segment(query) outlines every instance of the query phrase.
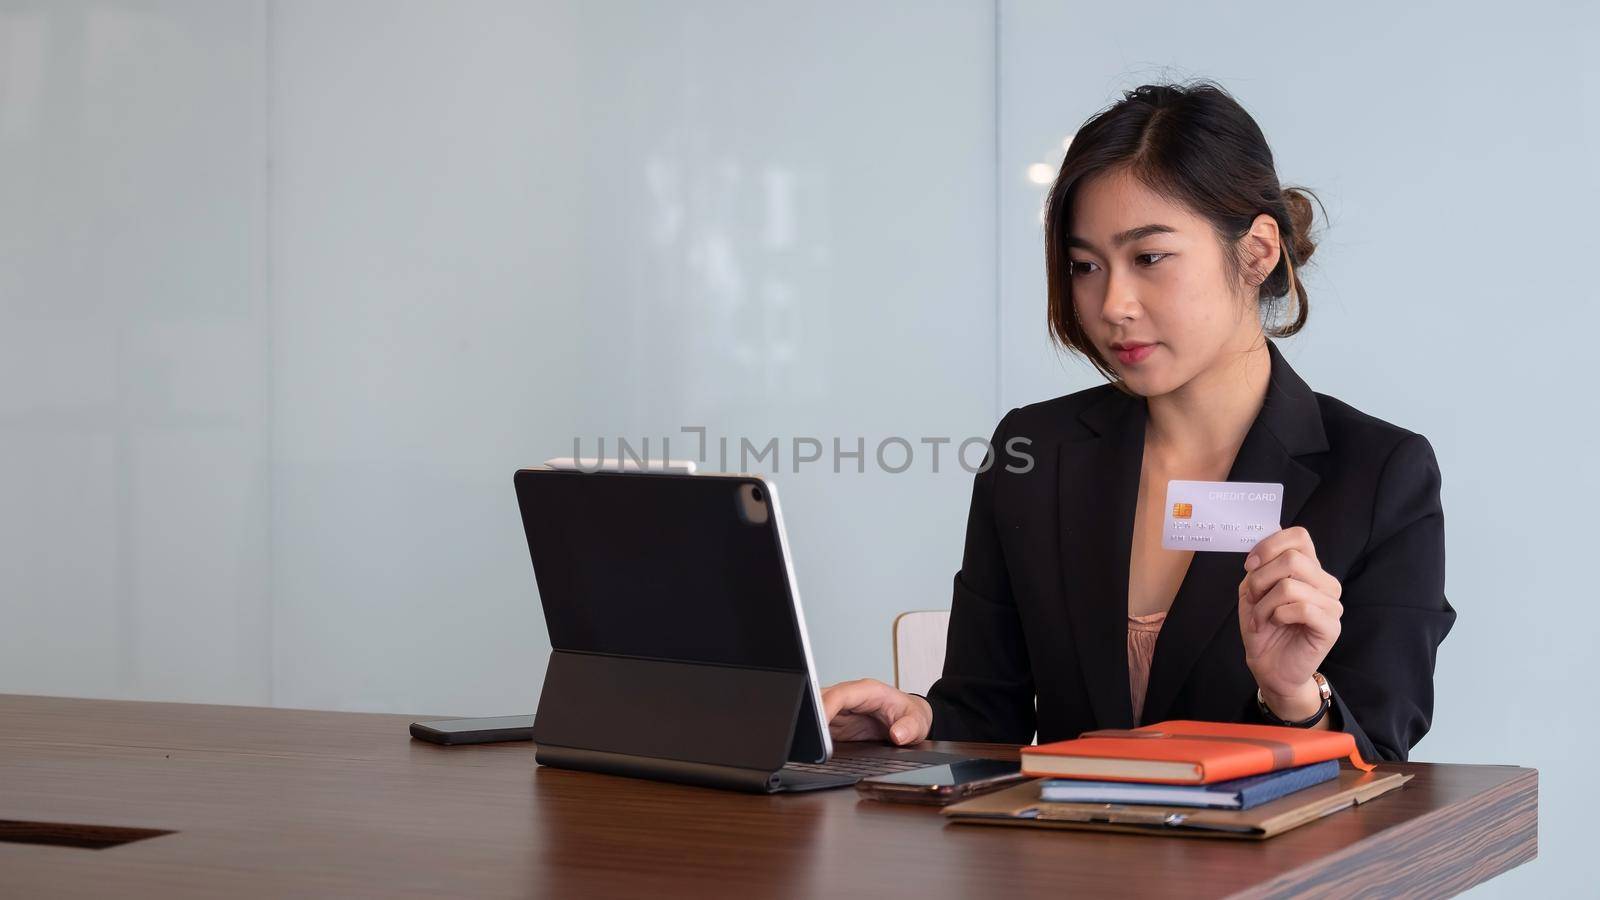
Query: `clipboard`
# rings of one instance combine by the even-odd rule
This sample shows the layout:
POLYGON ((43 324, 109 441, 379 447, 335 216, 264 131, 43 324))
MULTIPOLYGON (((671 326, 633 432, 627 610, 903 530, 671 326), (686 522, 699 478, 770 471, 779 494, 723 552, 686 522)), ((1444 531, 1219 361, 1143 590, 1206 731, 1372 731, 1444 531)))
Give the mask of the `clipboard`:
POLYGON ((1338 778, 1293 793, 1248 810, 1229 810, 1163 805, 1040 802, 1040 784, 1047 779, 1038 779, 946 807, 942 811, 953 823, 1122 832, 1140 834, 1264 840, 1309 822, 1373 799, 1403 786, 1413 775, 1341 768, 1338 778))

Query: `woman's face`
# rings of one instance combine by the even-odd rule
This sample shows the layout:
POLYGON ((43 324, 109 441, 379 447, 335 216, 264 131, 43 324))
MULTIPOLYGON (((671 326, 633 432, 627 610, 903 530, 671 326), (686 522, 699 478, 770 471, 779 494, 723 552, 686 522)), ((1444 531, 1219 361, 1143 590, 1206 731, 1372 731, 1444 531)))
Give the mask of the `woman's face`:
POLYGON ((1149 398, 1174 391, 1217 364, 1227 353, 1249 349, 1261 336, 1259 313, 1228 268, 1225 248, 1208 222, 1178 203, 1157 194, 1124 169, 1099 174, 1078 185, 1069 219, 1068 258, 1071 296, 1080 322, 1096 349, 1130 390, 1149 398))

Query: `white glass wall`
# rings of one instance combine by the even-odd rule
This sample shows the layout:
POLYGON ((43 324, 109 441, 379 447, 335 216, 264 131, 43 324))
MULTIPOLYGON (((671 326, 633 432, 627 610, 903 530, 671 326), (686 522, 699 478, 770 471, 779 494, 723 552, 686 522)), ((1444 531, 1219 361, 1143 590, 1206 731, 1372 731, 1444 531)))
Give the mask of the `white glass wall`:
POLYGON ((271 580, 267 464, 270 444, 266 230, 265 16, 262 5, 186 3, 68 4, 0 3, 0 691, 261 703, 271 697, 271 580))
POLYGON ((730 467, 771 471, 771 458, 738 462, 739 440, 780 441, 779 482, 823 676, 890 675, 890 623, 896 611, 949 605, 971 478, 948 458, 935 476, 920 437, 988 435, 995 421, 993 6, 987 3, 769 6, 721 3, 385 3, 8 4, 0 8, 0 235, 4 238, 0 472, 0 690, 472 715, 532 710, 548 650, 510 482, 513 470, 599 440, 675 437, 675 456, 698 450, 688 427, 732 444, 730 467), (898 435, 924 453, 906 473, 889 474, 872 459, 879 442, 898 435), (867 448, 866 472, 831 467, 832 439, 867 448), (827 455, 793 472, 794 439, 819 439, 827 455))

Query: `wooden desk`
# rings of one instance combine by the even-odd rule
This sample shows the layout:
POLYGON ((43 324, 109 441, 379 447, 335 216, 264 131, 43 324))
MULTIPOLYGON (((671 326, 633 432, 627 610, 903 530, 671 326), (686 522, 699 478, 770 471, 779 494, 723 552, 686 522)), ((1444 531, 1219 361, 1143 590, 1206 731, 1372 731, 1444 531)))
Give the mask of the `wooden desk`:
MULTIPOLYGON (((931 809, 859 801, 852 789, 788 796, 753 796, 534 767, 530 743, 447 748, 410 740, 407 716, 0 696, 0 819, 164 829, 175 833, 99 850, 0 842, 0 897, 134 895, 226 896, 387 895, 473 896, 767 896, 990 897, 1099 895, 1284 896, 1309 892, 1449 894, 1491 877, 1536 856, 1537 772, 1512 766, 1391 764, 1417 777, 1399 791, 1264 842, 992 828, 948 824, 931 809)), ((998 756, 1014 755, 1013 747, 933 744, 998 756)))

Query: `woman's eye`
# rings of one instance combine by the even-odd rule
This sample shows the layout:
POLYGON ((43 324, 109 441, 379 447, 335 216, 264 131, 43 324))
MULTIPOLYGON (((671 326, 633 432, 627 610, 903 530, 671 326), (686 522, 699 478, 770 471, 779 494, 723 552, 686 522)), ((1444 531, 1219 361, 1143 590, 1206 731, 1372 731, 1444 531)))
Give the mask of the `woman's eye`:
POLYGON ((1147 263, 1141 262, 1141 264, 1147 267, 1158 262, 1160 258, 1164 258, 1170 254, 1164 253, 1146 253, 1139 254, 1134 258, 1141 261, 1147 259, 1151 261, 1147 263))
POLYGON ((1069 263, 1069 271, 1072 276, 1088 275, 1094 266, 1094 263, 1082 260, 1074 260, 1069 263))

